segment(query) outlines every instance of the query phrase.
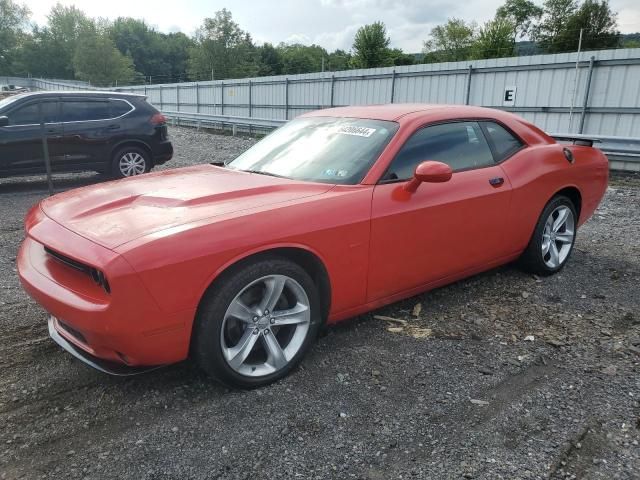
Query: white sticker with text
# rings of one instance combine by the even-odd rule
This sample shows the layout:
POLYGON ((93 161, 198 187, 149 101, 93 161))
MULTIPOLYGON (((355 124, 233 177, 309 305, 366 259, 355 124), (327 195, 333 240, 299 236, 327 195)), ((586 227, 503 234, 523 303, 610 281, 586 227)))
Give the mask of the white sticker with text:
POLYGON ((337 133, 365 137, 370 137, 377 129, 365 127, 351 126, 341 126, 337 131, 337 133))

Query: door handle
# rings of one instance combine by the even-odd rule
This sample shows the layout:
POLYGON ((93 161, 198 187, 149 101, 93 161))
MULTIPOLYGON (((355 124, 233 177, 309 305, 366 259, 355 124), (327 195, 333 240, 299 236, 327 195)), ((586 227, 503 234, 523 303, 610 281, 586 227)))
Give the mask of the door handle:
POLYGON ((489 182, 492 186, 496 187, 499 187, 504 184, 504 178, 502 177, 495 177, 490 179, 489 178, 489 182))
POLYGON ((120 125, 116 124, 112 124, 114 125, 110 125, 106 128, 109 130, 115 130, 120 129, 120 125))

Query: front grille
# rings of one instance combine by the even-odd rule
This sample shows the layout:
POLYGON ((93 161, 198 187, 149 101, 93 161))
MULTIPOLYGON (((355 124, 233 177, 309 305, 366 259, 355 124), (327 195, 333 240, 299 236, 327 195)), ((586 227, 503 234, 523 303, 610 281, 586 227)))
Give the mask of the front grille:
POLYGON ((108 293, 110 293, 110 285, 102 271, 62 254, 44 245, 44 251, 57 261, 63 264, 87 275, 98 285, 104 289, 108 293))
POLYGON ((88 275, 92 276, 92 272, 93 268, 87 265, 77 261, 45 246, 44 248, 46 253, 50 255, 56 260, 70 267, 87 274, 88 275))

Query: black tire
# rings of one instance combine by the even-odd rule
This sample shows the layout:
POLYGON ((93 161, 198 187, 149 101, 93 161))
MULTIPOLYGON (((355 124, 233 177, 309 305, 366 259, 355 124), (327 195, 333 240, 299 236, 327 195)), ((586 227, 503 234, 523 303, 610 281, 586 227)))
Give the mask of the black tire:
POLYGON ((519 260, 520 267, 527 272, 543 276, 551 275, 561 270, 567 263, 572 253, 577 232, 577 216, 575 207, 572 201, 567 197, 561 195, 557 195, 550 200, 543 210, 537 223, 529 243, 519 260), (568 253, 562 262, 556 267, 551 267, 546 263, 542 253, 542 249, 543 235, 546 222, 549 217, 557 208, 563 206, 568 207, 573 216, 574 221, 573 238, 568 253))
POLYGON ((112 158, 111 165, 111 173, 112 177, 117 179, 124 178, 142 173, 146 173, 150 171, 152 166, 150 155, 145 149, 134 146, 126 146, 116 151, 112 158), (144 161, 143 171, 129 175, 125 174, 120 166, 120 160, 127 155, 138 156, 144 161))
POLYGON ((230 388, 250 389, 263 386, 276 381, 289 374, 299 363, 315 340, 322 323, 321 311, 317 287, 307 272, 297 264, 279 256, 271 256, 241 264, 222 275, 206 293, 202 300, 197 312, 191 341, 192 357, 200 368, 211 377, 230 388), (273 373, 262 376, 249 376, 240 374, 230 366, 224 356, 220 338, 225 314, 230 304, 245 287, 255 281, 269 275, 285 275, 295 280, 304 290, 309 300, 310 319, 308 331, 300 349, 286 365, 273 373))

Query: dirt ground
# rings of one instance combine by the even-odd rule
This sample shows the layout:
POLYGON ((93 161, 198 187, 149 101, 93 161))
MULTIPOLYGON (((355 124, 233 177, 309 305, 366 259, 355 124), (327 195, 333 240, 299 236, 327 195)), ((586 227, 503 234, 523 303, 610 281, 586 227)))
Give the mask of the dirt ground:
MULTIPOLYGON (((229 391, 208 380, 187 362, 133 378, 111 378, 79 363, 48 339, 45 312, 22 291, 16 274, 15 257, 23 235, 22 220, 29 207, 47 194, 43 177, 0 179, 0 479, 56 478, 177 480, 198 479, 411 479, 415 478, 454 479, 640 479, 640 177, 615 176, 596 215, 579 231, 576 247, 568 266, 557 276, 537 279, 510 265, 403 301, 328 329, 293 375, 269 387, 249 392, 229 391)), ((228 137, 175 128, 171 129, 177 157, 164 168, 232 158, 253 143, 253 139, 228 137)), ((96 174, 56 176, 56 189, 64 190, 101 180, 96 174)))

